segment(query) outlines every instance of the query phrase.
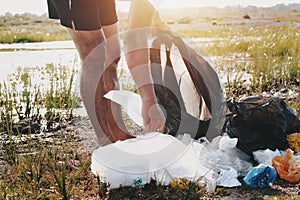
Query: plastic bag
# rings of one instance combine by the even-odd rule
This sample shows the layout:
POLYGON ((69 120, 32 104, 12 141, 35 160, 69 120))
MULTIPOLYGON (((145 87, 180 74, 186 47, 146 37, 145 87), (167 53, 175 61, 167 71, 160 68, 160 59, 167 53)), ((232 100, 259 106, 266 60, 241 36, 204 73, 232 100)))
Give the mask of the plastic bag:
POLYGON ((154 39, 150 50, 151 72, 152 78, 154 82, 155 91, 158 102, 165 110, 167 115, 166 120, 165 133, 175 136, 186 133, 191 135, 195 139, 205 136, 210 140, 217 136, 221 133, 225 120, 225 111, 226 105, 223 104, 223 92, 216 72, 206 60, 192 49, 179 37, 166 33, 160 34, 154 39))
POLYGON ((149 183, 152 179, 156 180, 158 184, 168 185, 173 178, 186 178, 192 181, 200 178, 199 184, 206 185, 206 190, 212 192, 216 186, 216 179, 219 177, 214 172, 203 166, 197 156, 197 152, 193 149, 191 144, 186 145, 176 138, 170 135, 153 132, 146 135, 137 136, 136 138, 116 142, 99 148, 94 151, 92 155, 92 160, 91 169, 94 174, 99 176, 101 180, 110 184, 110 188, 117 188, 120 186, 132 186, 132 184, 141 182, 142 184, 149 183))
POLYGON ((277 177, 277 174, 275 169, 274 168, 274 167, 267 165, 261 164, 251 169, 251 170, 243 179, 245 183, 251 187, 256 188, 264 188, 269 186, 273 184, 277 177))
POLYGON ((287 137, 287 139, 289 143, 290 148, 292 148, 295 152, 299 153, 297 152, 300 152, 300 133, 292 133, 294 134, 289 134, 287 137))
POLYGON ((199 159, 203 166, 212 170, 217 173, 231 169, 231 168, 237 171, 238 176, 245 176, 246 174, 253 166, 249 161, 249 156, 240 150, 235 146, 237 142, 236 138, 231 138, 226 135, 222 136, 219 136, 213 139, 211 142, 207 141, 203 138, 192 143, 193 147, 197 153, 199 159))
POLYGON ((295 159, 293 157, 293 151, 290 149, 288 149, 285 155, 277 156, 275 156, 272 160, 272 164, 281 178, 287 181, 292 182, 296 182, 300 181, 300 168, 297 163, 295 159))
POLYGON ((241 186, 241 183, 238 181, 237 176, 238 178, 237 171, 234 169, 230 168, 229 170, 222 170, 220 174, 221 174, 221 177, 219 181, 218 180, 218 184, 219 186, 228 187, 234 187, 241 186))
POLYGON ((253 153, 254 158, 259 164, 272 165, 272 160, 274 156, 279 156, 280 154, 280 152, 277 148, 276 151, 273 151, 269 149, 265 149, 267 150, 258 150, 254 152, 253 153))
POLYGON ((140 95, 130 91, 110 90, 109 92, 104 95, 104 97, 112 101, 121 105, 125 113, 137 124, 141 126, 143 126, 143 121, 142 114, 141 109, 142 111, 142 101, 140 95))
POLYGON ((228 120, 227 129, 227 134, 231 137, 239 138, 238 146, 240 149, 251 156, 253 151, 266 149, 268 148, 273 150, 277 149, 284 150, 288 148, 287 134, 293 133, 299 131, 300 127, 300 120, 286 106, 284 100, 273 97, 261 97, 259 96, 255 97, 248 97, 237 102, 235 100, 228 102, 228 108, 234 115, 228 120))

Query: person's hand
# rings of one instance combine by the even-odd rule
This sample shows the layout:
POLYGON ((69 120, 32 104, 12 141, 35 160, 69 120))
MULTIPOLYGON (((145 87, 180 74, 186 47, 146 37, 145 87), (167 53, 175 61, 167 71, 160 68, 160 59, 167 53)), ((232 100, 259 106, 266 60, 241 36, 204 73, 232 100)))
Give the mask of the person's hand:
POLYGON ((163 111, 159 105, 151 100, 149 101, 143 101, 142 110, 142 115, 144 123, 144 128, 145 126, 146 131, 152 132, 159 132, 163 133, 164 131, 166 119, 163 111))

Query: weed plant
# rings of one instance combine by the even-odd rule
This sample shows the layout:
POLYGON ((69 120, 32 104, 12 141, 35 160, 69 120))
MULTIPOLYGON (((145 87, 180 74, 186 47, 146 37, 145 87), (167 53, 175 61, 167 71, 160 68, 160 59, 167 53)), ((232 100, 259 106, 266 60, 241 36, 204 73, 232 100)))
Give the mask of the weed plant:
POLYGON ((254 33, 251 35, 262 35, 254 40, 254 38, 249 41, 243 39, 243 37, 235 38, 229 40, 222 46, 218 46, 215 53, 218 55, 226 55, 227 52, 242 54, 250 58, 246 61, 250 64, 245 63, 245 67, 242 69, 253 75, 250 83, 254 86, 258 86, 261 91, 266 87, 275 83, 279 83, 285 85, 294 84, 300 81, 296 78, 299 77, 300 67, 299 63, 300 57, 300 41, 299 36, 300 32, 298 27, 282 26, 278 27, 270 27, 263 30, 250 29, 249 31, 254 33), (260 34, 256 33, 260 31, 260 34), (231 49, 231 51, 227 50, 231 49))
POLYGON ((13 123, 15 123, 25 119, 30 119, 35 121, 39 121, 44 117, 48 122, 52 123, 58 115, 63 115, 67 120, 72 118, 73 114, 73 110, 77 105, 79 101, 78 95, 74 89, 74 82, 78 74, 77 70, 70 70, 65 66, 54 66, 52 63, 44 67, 24 68, 18 68, 16 72, 8 76, 7 82, 0 83, 0 94, 1 124, 7 128, 13 123))

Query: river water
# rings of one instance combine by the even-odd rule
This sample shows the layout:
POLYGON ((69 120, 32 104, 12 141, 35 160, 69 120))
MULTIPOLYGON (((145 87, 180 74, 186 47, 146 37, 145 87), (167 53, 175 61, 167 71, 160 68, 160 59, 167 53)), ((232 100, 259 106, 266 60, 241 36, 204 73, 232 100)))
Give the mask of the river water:
MULTIPOLYGON (((19 67, 23 68, 30 67, 42 67, 48 64, 52 64, 56 66, 60 65, 69 67, 71 69, 76 69, 80 70, 81 62, 73 41, 55 41, 51 42, 24 43, 10 44, 0 44, 0 82, 6 80, 8 74, 15 72, 19 67)), ((208 45, 213 42, 221 38, 193 38, 191 39, 184 39, 186 43, 195 49, 199 48, 204 45, 208 45)), ((128 78, 126 78, 127 71, 128 73, 126 62, 123 55, 119 63, 119 68, 123 68, 124 70, 122 81, 127 82, 123 84, 128 84, 128 78)), ((215 60, 220 58, 218 58, 211 56, 209 57, 204 57, 213 64, 215 60)), ((221 75, 218 73, 221 82, 226 82, 226 76, 221 75)))
POLYGON ((72 41, 60 41, 58 42, 53 42, 31 43, 7 44, 0 44, 0 70, 1 72, 0 77, 0 81, 4 81, 8 74, 12 73, 19 67, 27 67, 46 66, 46 64, 63 65, 71 67, 79 68, 80 64, 80 60, 78 54, 72 41))

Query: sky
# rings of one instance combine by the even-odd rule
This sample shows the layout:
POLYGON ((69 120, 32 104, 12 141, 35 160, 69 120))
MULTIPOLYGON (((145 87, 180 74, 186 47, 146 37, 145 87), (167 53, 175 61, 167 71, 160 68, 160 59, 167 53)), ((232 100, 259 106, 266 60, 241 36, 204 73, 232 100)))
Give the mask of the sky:
MULTIPOLYGON (((271 6, 278 4, 300 3, 300 0, 161 0, 162 2, 161 7, 179 7, 202 6, 210 6, 223 7, 227 5, 240 5, 244 6, 251 5, 266 7, 271 6)), ((19 13, 20 14, 27 12, 36 14, 40 15, 46 13, 47 13, 47 9, 46 0, 0 0, 0 15, 7 13, 5 12, 10 12, 13 14, 19 13)), ((122 2, 118 2, 118 8, 124 10, 128 9, 128 2, 120 1, 122 2)), ((160 0, 155 0, 158 1, 160 0)))

